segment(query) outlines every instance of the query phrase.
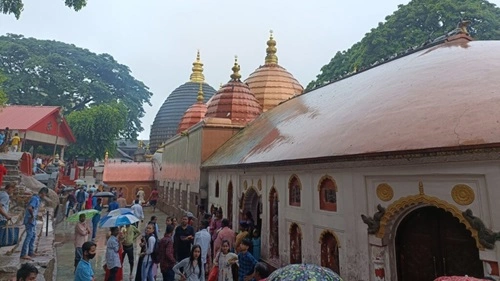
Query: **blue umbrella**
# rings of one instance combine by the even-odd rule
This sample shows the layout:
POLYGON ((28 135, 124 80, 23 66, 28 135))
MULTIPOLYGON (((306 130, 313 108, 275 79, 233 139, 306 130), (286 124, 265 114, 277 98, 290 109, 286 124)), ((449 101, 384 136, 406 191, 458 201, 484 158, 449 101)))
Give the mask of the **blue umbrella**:
POLYGON ((101 228, 108 227, 115 227, 127 225, 132 224, 139 221, 139 219, 135 216, 131 214, 124 214, 126 215, 111 216, 107 216, 102 219, 101 219, 99 224, 101 228))
POLYGON ((110 211, 107 215, 108 216, 115 216, 129 214, 134 214, 133 210, 130 208, 121 208, 110 211))

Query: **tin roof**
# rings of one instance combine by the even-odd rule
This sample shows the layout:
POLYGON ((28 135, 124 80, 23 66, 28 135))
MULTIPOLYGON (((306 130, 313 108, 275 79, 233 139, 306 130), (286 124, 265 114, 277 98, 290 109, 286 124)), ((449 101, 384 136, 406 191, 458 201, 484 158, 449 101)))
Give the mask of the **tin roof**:
POLYGON ((464 148, 468 146, 500 145, 500 56, 500 41, 471 41, 462 38, 421 50, 296 97, 263 114, 221 147, 217 152, 204 163, 205 167, 225 166, 296 160, 414 150, 450 148, 464 148))
POLYGON ((104 168, 103 177, 103 182, 107 183, 114 182, 141 182, 154 181, 154 174, 152 162, 143 162, 115 163, 110 161, 105 164, 104 168))

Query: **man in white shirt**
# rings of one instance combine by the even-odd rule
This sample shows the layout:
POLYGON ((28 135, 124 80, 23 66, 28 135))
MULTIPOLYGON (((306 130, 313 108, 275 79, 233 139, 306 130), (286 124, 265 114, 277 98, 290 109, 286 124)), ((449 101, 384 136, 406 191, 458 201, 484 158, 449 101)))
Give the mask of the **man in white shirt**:
MULTIPOLYGON (((136 199, 134 205, 131 206, 131 208, 135 216, 141 220, 141 222, 143 222, 144 216, 143 209, 138 199, 136 199)), ((139 222, 136 222, 135 224, 136 228, 139 228, 139 222)))
POLYGON ((195 234, 194 243, 194 245, 200 245, 201 249, 201 257, 203 265, 206 267, 207 262, 210 258, 210 248, 211 236, 208 230, 209 224, 208 220, 203 220, 201 223, 201 227, 199 231, 195 234))

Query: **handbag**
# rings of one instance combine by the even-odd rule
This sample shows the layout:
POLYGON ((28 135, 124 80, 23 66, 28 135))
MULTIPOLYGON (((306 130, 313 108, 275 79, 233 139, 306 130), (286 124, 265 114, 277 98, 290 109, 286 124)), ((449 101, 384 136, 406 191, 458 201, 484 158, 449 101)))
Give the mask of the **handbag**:
POLYGON ((0 227, 0 247, 12 246, 17 244, 19 240, 19 235, 20 229, 18 226, 14 226, 9 220, 9 223, 5 225, 0 227))
POLYGON ((207 281, 216 281, 218 280, 218 276, 219 270, 218 266, 215 266, 210 270, 207 281))

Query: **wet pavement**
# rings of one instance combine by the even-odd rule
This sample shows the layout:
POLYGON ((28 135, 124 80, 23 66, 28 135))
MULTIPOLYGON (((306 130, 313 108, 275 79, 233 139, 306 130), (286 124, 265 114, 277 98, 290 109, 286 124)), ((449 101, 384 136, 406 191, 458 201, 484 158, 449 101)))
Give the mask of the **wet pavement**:
MULTIPOLYGON (((74 240, 74 229, 75 223, 71 223, 64 221, 56 226, 55 230, 56 238, 55 236, 57 259, 57 281, 65 281, 74 280, 74 260, 75 250, 73 242, 74 240)), ((97 252, 95 258, 90 262, 94 271, 96 280, 104 280, 105 274, 103 267, 106 249, 106 235, 110 228, 98 228, 96 236, 97 252)), ((165 222, 167 215, 157 209, 153 214, 151 207, 144 207, 144 212, 145 218, 144 223, 139 224, 139 230, 143 233, 146 224, 152 215, 157 215, 160 232, 160 236, 163 237, 165 226, 166 228, 165 222)), ((130 268, 127 257, 125 257, 123 268, 124 281, 129 281, 130 268)), ((134 276, 137 265, 139 250, 139 238, 134 248, 135 259, 134 272, 134 276)), ((162 280, 160 272, 158 270, 157 281, 162 280)), ((87 221, 91 224, 90 220, 87 221)))

